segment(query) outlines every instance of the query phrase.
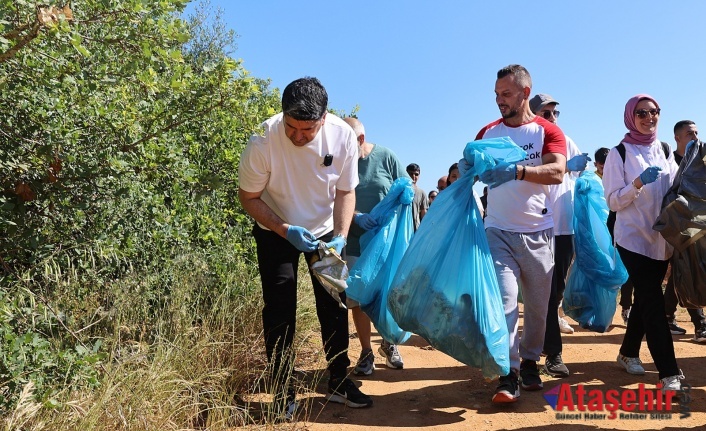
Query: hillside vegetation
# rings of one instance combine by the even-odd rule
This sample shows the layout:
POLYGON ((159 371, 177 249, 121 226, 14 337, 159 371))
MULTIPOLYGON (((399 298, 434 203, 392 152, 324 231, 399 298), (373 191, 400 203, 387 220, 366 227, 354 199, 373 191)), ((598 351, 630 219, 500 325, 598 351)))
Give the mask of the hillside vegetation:
MULTIPOLYGON (((264 370, 260 317, 260 289, 250 230, 252 223, 237 202, 239 156, 260 122, 279 111, 279 95, 265 80, 252 77, 233 56, 235 34, 226 30, 219 13, 202 3, 190 17, 183 17, 184 0, 80 0, 37 7, 33 1, 0 0, 0 430, 29 429, 75 430, 224 428, 252 421, 236 401, 253 388, 264 370)), ((303 330, 315 320, 303 318, 303 330)))

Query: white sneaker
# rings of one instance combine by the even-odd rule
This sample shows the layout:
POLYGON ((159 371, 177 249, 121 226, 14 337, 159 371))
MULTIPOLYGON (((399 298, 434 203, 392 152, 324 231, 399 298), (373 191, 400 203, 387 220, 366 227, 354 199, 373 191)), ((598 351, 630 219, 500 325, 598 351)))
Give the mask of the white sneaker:
POLYGON ((677 392, 681 390, 681 381, 685 378, 682 371, 680 369, 680 375, 671 376, 659 380, 662 385, 662 392, 669 390, 677 391, 677 392))
POLYGON ((559 316, 558 320, 560 331, 561 333, 568 334, 573 334, 574 330, 564 318, 560 317, 559 316))
POLYGON ((394 369, 403 369, 404 363, 402 358, 396 345, 390 343, 382 339, 382 342, 378 350, 378 351, 386 360, 386 367, 394 369))
POLYGON ((626 371, 630 374, 637 375, 644 375, 645 371, 642 365, 641 360, 637 357, 633 358, 629 357, 619 354, 617 358, 617 363, 624 367, 626 371))

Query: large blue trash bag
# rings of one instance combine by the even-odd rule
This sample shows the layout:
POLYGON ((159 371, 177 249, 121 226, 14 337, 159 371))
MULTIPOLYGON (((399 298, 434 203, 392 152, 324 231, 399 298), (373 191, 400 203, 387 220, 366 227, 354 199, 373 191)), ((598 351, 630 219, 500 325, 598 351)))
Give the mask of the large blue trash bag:
POLYGON ((373 229, 364 233, 360 239, 362 253, 349 273, 347 296, 360 303, 361 308, 370 318, 380 335, 390 343, 400 344, 408 340, 411 334, 401 329, 393 319, 387 307, 387 298, 392 281, 400 262, 408 247, 414 232, 411 206, 414 196, 413 182, 408 178, 399 178, 393 182, 385 198, 368 213, 377 221, 378 225, 373 229))
POLYGON ((563 311, 570 317, 575 320, 584 328, 599 332, 605 332, 611 324, 616 308, 616 298, 621 285, 627 281, 628 275, 617 251, 613 245, 610 234, 606 225, 608 214, 608 207, 604 197, 602 182, 595 173, 584 171, 576 181, 574 199, 574 240, 575 258, 570 269, 563 300, 563 311))
POLYGON ((497 280, 481 216, 472 193, 474 177, 496 164, 496 160, 519 161, 527 154, 508 138, 476 141, 468 143, 464 151, 464 158, 473 164, 471 170, 437 196, 416 232, 395 276, 387 303, 392 315, 403 329, 420 335, 434 347, 467 365, 479 368, 487 379, 509 374, 509 336, 497 280))

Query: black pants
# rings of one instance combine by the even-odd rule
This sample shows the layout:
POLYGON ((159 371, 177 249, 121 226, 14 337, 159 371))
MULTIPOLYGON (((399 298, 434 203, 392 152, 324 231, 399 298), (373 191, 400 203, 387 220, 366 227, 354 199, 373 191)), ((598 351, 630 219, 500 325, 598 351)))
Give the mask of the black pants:
POLYGON ((562 343, 560 330, 558 322, 558 307, 563 297, 566 285, 566 277, 574 255, 573 239, 573 235, 560 235, 554 237, 555 243, 555 263, 552 277, 552 281, 547 314, 544 344, 544 352, 548 355, 554 355, 562 352, 562 343))
MULTIPOLYGON (((673 277, 673 272, 670 274, 664 294, 665 309, 665 313, 668 319, 673 321, 676 311, 678 302, 673 277)), ((695 329, 699 329, 706 325, 706 319, 702 308, 693 309, 689 308, 687 310, 694 325, 695 329)))
POLYGON ((655 260, 640 254, 635 253, 618 246, 620 256, 634 285, 634 300, 623 342, 619 352, 628 357, 639 357, 639 352, 643 336, 646 336, 647 344, 651 355, 658 370, 660 379, 680 374, 675 357, 673 342, 664 311, 664 298, 662 290, 662 282, 668 266, 668 261, 655 260))
MULTIPOLYGON (((293 352, 291 350, 296 323, 297 295, 297 278, 299 258, 302 253, 285 239, 273 232, 261 228, 256 224, 253 231, 257 246, 258 263, 262 286, 264 305, 262 316, 267 355, 272 367, 273 382, 276 386, 274 391, 285 389, 292 365, 293 352)), ((348 323, 348 310, 341 308, 314 276, 310 273, 315 297, 317 314, 321 329, 321 333, 329 371, 332 378, 344 378, 347 373, 347 368, 350 364, 347 354, 349 344, 348 323)), ((318 239, 329 242, 332 237, 331 232, 318 239)), ((304 253, 308 263, 313 253, 304 253)), ((341 294, 345 304, 345 294, 341 294)))

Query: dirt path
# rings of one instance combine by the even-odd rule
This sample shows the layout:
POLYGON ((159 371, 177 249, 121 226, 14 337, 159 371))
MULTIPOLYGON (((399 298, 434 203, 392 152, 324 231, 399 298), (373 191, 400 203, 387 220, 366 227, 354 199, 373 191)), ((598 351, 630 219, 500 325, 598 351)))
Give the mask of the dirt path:
MULTIPOLYGON (((578 384, 604 391, 638 389, 638 383, 645 383, 651 390, 658 381, 657 373, 644 340, 640 356, 647 371, 646 376, 633 376, 626 373, 615 361, 625 328, 618 312, 610 330, 602 335, 573 326, 576 333, 563 336, 564 346, 563 358, 571 372, 571 377, 560 379, 543 376, 544 390, 536 392, 522 391, 520 400, 515 404, 499 407, 492 404, 491 399, 496 383, 486 383, 478 370, 471 369, 442 353, 429 348, 424 340, 416 336, 399 348, 406 364, 404 370, 393 370, 386 368, 382 360, 376 356, 376 371, 370 376, 358 379, 362 390, 374 398, 374 406, 369 409, 353 409, 337 404, 327 404, 323 396, 326 387, 324 381, 318 385, 316 394, 311 394, 305 412, 299 416, 299 422, 291 425, 291 429, 351 431, 355 430, 420 429, 432 431, 466 429, 477 431, 488 430, 593 430, 597 429, 648 430, 706 429, 706 346, 692 342, 693 328, 684 309, 680 309, 677 318, 689 332, 683 336, 673 336, 679 365, 687 377, 685 381, 691 385, 690 417, 681 420, 677 402, 672 405, 674 413, 661 420, 649 418, 639 419, 583 419, 560 419, 544 397, 547 392, 565 382, 573 387, 574 395, 578 384)), ((351 360, 358 357, 360 346, 356 339, 351 339, 351 360)), ((375 351, 381 339, 374 334, 373 342, 375 351)))

